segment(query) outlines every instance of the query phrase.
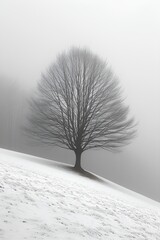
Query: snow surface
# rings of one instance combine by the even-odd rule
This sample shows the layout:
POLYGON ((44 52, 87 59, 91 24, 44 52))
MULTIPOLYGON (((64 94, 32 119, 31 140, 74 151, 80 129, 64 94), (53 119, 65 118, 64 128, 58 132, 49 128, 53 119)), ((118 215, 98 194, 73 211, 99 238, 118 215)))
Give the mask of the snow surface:
POLYGON ((93 239, 116 240, 122 239, 127 240, 133 239, 138 240, 160 240, 160 204, 146 198, 140 195, 123 188, 111 182, 90 174, 91 178, 75 173, 66 165, 43 159, 27 155, 0 149, 0 239, 9 240, 21 240, 26 239, 31 240, 35 239, 56 240, 56 239, 65 240, 93 239))

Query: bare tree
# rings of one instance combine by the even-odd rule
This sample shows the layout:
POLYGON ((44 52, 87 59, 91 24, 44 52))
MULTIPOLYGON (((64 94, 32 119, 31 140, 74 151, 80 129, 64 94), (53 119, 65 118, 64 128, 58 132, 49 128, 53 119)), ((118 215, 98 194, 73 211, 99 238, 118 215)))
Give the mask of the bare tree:
POLYGON ((29 125, 26 129, 34 138, 46 144, 57 146, 75 151, 76 158, 75 169, 77 170, 81 170, 81 154, 88 149, 97 148, 101 148, 113 151, 128 143, 131 138, 135 135, 135 126, 133 118, 128 118, 129 107, 125 105, 121 96, 121 90, 117 79, 107 64, 96 55, 92 54, 89 50, 76 48, 72 48, 68 53, 63 53, 57 57, 56 62, 51 65, 47 72, 43 75, 38 85, 37 96, 34 97, 31 102, 31 113, 29 117, 29 125))

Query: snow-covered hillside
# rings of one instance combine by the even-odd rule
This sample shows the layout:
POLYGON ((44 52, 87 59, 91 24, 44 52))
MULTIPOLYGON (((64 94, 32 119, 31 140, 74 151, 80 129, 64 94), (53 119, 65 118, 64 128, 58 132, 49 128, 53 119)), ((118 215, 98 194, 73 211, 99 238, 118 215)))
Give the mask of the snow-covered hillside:
POLYGON ((0 239, 9 240, 21 240, 26 239, 31 240, 35 239, 40 240, 65 240, 69 239, 77 240, 81 239, 90 240, 90 239, 117 240, 121 239, 128 240, 132 239, 139 240, 160 240, 160 205, 150 200, 150 203, 146 198, 132 192, 101 178, 92 177, 91 179, 73 172, 67 165, 59 164, 55 162, 0 149, 0 239))

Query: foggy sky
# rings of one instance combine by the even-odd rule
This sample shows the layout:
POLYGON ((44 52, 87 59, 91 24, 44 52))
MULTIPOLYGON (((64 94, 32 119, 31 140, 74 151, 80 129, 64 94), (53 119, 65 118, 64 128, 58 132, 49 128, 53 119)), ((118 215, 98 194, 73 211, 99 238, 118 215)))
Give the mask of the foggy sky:
MULTIPOLYGON (((126 97, 126 102, 130 107, 130 114, 135 117, 139 123, 138 128, 138 135, 129 146, 125 147, 121 153, 115 154, 100 150, 86 152, 82 157, 82 165, 87 169, 129 188, 160 201, 160 149, 159 145, 160 139, 160 110, 159 106, 160 98, 159 92, 160 88, 160 72, 159 68, 160 62, 160 2, 155 0, 137 0, 133 1, 123 0, 36 0, 1 0, 0 3, 0 79, 5 79, 9 82, 14 82, 22 89, 29 91, 35 88, 37 82, 40 78, 41 74, 56 58, 57 54, 73 46, 86 47, 107 61, 111 65, 113 70, 118 77, 124 90, 124 97, 126 97)), ((70 163, 74 161, 74 156, 59 150, 47 149, 45 154, 41 147, 34 149, 31 147, 30 152, 34 152, 38 155, 49 156, 56 160, 70 163)), ((29 152, 29 146, 21 146, 22 150, 29 152)), ((16 146, 15 140, 13 138, 14 146, 16 146)), ((3 92, 1 98, 3 100, 3 92)))

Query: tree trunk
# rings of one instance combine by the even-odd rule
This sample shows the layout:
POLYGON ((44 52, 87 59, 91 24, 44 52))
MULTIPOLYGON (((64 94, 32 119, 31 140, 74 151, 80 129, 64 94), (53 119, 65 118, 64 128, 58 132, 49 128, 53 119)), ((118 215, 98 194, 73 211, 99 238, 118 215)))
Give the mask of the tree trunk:
POLYGON ((75 166, 74 167, 76 171, 81 171, 82 170, 81 165, 81 154, 83 153, 79 152, 75 152, 76 158, 75 166))

